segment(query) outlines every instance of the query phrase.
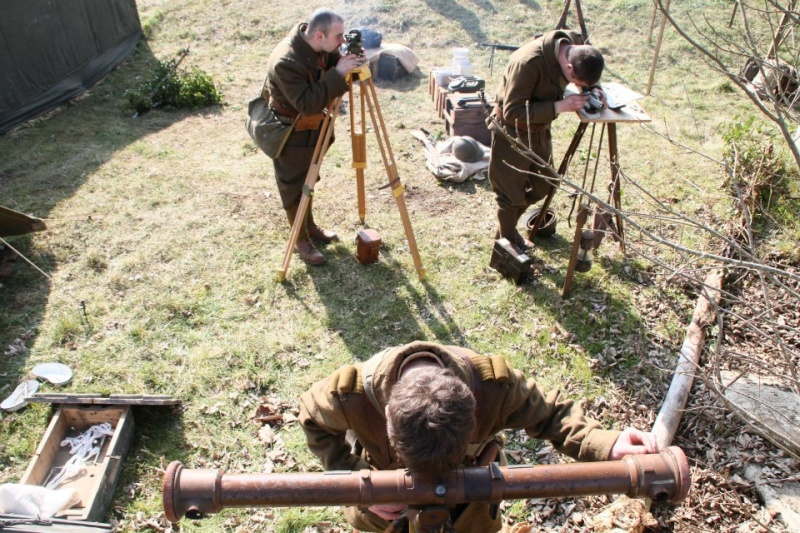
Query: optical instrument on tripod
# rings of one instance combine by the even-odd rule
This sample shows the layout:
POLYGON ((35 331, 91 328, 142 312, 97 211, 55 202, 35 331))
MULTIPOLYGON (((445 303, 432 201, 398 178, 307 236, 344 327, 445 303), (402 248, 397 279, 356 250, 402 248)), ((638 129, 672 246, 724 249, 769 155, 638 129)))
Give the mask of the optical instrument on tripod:
MULTIPOLYGON (((367 165, 366 130, 365 123, 366 111, 368 111, 391 189, 401 217, 406 237, 420 281, 425 279, 426 273, 421 261, 406 204, 404 193, 405 189, 401 182, 378 101, 375 87, 368 64, 365 64, 349 72, 346 77, 349 87, 350 116, 352 153, 352 165, 356 172, 356 179, 359 219, 363 225, 366 217, 366 201, 364 177, 364 170, 367 165), (354 81, 359 83, 358 102, 354 99, 354 81)), ((284 281, 291 261, 294 248, 297 242, 301 227, 305 219, 323 159, 327 151, 344 95, 340 95, 329 104, 306 178, 297 214, 291 232, 282 264, 277 273, 279 281, 284 281)), ((359 50, 363 53, 359 30, 352 30, 346 34, 347 50, 358 55, 359 50)))

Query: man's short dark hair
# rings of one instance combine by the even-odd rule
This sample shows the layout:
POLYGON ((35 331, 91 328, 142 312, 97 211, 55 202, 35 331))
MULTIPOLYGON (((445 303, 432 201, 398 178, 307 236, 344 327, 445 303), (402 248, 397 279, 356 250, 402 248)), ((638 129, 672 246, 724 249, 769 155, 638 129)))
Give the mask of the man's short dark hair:
POLYGON ((336 22, 344 22, 343 18, 333 10, 326 8, 322 8, 315 11, 311 16, 308 22, 308 27, 306 31, 308 35, 313 35, 316 31, 320 31, 327 36, 331 25, 336 22))
POLYGON ((388 404, 388 437, 399 457, 411 471, 435 476, 457 468, 463 461, 475 424, 475 399, 470 388, 449 369, 429 367, 414 370, 408 379, 404 379, 394 386, 388 404))
POLYGON ((604 67, 604 58, 598 49, 588 45, 574 45, 569 48, 567 55, 567 61, 573 65, 573 75, 578 79, 590 86, 596 85, 601 78, 604 67))

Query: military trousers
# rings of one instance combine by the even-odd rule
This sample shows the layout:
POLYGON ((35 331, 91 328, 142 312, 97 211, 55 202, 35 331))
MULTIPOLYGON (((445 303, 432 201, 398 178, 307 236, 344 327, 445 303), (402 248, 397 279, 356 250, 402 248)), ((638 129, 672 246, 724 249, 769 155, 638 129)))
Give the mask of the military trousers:
MULTIPOLYGON (((524 209, 546 197, 551 188, 551 182, 545 176, 552 177, 553 173, 517 152, 505 137, 493 132, 492 137, 491 156, 489 170, 489 178, 499 208, 511 211, 524 209)), ((530 139, 530 149, 545 161, 552 162, 552 144, 550 128, 544 128, 533 132, 520 131, 520 137, 527 146, 530 139)))
MULTIPOLYGON (((278 189, 284 210, 288 208, 299 203, 302 195, 303 188, 321 130, 294 131, 289 137, 279 157, 273 160, 274 171, 278 189)), ((335 140, 332 134, 330 144, 335 140)))

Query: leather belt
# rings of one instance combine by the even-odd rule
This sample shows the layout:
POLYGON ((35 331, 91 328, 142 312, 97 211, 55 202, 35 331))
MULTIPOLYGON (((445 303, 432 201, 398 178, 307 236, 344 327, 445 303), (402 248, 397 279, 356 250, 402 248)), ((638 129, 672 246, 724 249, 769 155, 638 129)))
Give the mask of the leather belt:
POLYGON ((270 96, 269 102, 270 108, 271 106, 277 115, 281 115, 288 118, 294 120, 297 116, 299 113, 285 106, 276 100, 274 97, 270 96))
POLYGON ((494 116, 507 128, 511 130, 518 130, 535 132, 548 130, 550 128, 550 124, 542 124, 523 122, 512 122, 504 119, 501 105, 499 103, 495 105, 493 112, 494 116))

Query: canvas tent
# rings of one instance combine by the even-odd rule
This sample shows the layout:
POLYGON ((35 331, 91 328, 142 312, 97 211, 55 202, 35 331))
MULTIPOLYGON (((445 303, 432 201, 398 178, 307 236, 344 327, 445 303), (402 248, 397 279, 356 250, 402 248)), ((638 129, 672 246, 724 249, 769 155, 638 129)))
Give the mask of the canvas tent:
POLYGON ((78 95, 99 80, 132 52, 141 37, 142 33, 135 0, 1 0, 0 5, 0 112, 0 134, 7 132, 11 127, 78 95))
POLYGON ((38 218, 27 215, 2 206, 0 204, 0 237, 10 236, 24 234, 36 231, 42 231, 46 229, 45 222, 38 218))

